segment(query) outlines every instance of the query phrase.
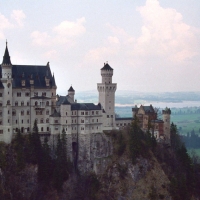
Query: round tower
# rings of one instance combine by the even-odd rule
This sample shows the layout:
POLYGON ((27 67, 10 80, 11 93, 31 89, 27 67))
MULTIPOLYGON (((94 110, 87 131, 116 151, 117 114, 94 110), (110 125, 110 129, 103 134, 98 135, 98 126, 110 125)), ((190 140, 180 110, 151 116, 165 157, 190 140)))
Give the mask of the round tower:
POLYGON ((163 132, 164 132, 164 136, 167 142, 170 142, 170 119, 171 111, 170 109, 166 107, 165 110, 162 110, 162 114, 164 123, 163 132))
POLYGON ((99 102, 102 106, 106 114, 106 126, 113 127, 115 126, 115 93, 117 86, 117 84, 116 83, 112 83, 113 70, 108 63, 104 64, 105 65, 101 69, 102 82, 97 84, 97 88, 99 93, 99 102))
POLYGON ((72 98, 73 102, 74 102, 75 91, 72 86, 71 86, 68 91, 68 95, 72 98))

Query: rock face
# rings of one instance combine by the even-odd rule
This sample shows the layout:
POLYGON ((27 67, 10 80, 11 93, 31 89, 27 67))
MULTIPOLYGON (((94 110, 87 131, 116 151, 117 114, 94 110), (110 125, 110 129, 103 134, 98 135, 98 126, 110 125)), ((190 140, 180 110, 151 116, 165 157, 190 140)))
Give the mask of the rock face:
POLYGON ((78 141, 78 150, 77 163, 78 169, 82 172, 95 171, 97 175, 98 174, 105 170, 110 155, 112 155, 112 151, 113 151, 111 139, 103 133, 96 133, 88 135, 83 134, 79 136, 78 141))

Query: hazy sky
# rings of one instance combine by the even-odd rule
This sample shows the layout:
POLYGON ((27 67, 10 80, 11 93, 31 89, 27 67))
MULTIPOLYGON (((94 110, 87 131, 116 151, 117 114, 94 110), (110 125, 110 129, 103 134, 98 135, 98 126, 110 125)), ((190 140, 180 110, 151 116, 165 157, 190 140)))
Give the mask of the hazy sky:
POLYGON ((96 90, 96 83, 101 81, 100 73, 100 69, 106 61, 114 68, 114 75, 113 79, 118 85, 118 90, 152 91, 156 92, 165 91, 200 91, 200 0, 194 0, 99 0, 42 0, 38 1, 22 0, 0 0, 0 52, 3 57, 6 38, 8 41, 8 45, 12 63, 15 64, 32 64, 45 65, 49 60, 52 71, 55 75, 58 88, 58 93, 63 94, 68 90, 71 84, 77 92, 85 90, 96 90))

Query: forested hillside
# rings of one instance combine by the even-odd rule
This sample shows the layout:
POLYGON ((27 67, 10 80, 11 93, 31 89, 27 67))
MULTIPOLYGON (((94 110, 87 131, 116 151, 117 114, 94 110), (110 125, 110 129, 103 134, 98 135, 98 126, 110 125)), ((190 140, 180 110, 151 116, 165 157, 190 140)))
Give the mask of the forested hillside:
POLYGON ((67 158, 66 135, 64 131, 57 139, 57 144, 54 148, 50 146, 46 138, 42 144, 40 140, 37 128, 37 124, 35 123, 32 134, 24 136, 19 132, 9 146, 1 142, 0 147, 0 199, 4 200, 30 200, 40 200, 67 199, 71 200, 104 199, 162 199, 188 200, 200 197, 200 169, 199 158, 195 155, 191 158, 188 154, 186 149, 180 139, 176 125, 171 124, 171 145, 164 143, 157 143, 155 139, 149 132, 143 133, 140 129, 136 119, 130 128, 119 131, 106 132, 107 137, 111 137, 113 142, 113 155, 108 158, 106 169, 102 174, 96 174, 93 172, 89 172, 82 174, 75 167, 73 163, 67 158))

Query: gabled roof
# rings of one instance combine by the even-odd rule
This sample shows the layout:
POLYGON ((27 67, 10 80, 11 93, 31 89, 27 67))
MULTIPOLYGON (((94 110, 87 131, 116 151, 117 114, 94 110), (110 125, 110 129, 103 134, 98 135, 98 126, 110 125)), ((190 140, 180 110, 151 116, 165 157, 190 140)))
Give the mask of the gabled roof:
POLYGON ((51 115, 49 116, 52 117, 61 117, 60 113, 58 113, 56 109, 54 109, 54 113, 51 115))
POLYGON ((101 110, 101 106, 93 104, 94 103, 74 103, 72 104, 71 105, 71 110, 101 110))
POLYGON ((145 112, 146 113, 155 113, 154 109, 153 109, 152 105, 148 106, 145 106, 141 105, 141 106, 145 112))
POLYGON ((113 70, 108 63, 105 64, 104 62, 104 67, 100 69, 103 70, 113 70))
POLYGON ((72 86, 71 86, 68 91, 73 92, 75 91, 72 86))
MULTIPOLYGON (((46 87, 45 77, 48 72, 48 77, 50 81, 49 84, 50 88, 51 87, 55 86, 55 80, 51 73, 50 67, 46 65, 12 65, 12 79, 13 77, 12 86, 14 88, 20 88, 22 87, 21 82, 23 80, 25 80, 25 86, 26 88, 31 86, 30 84, 30 80, 33 80, 34 82, 33 86, 36 88, 46 88, 47 86, 46 87)), ((0 74, 2 77, 2 66, 0 66, 0 74)))
POLYGON ((7 41, 6 43, 6 47, 5 52, 3 58, 2 64, 9 65, 11 65, 11 62, 8 49, 7 46, 7 41))
POLYGON ((66 105, 70 104, 70 102, 67 97, 68 96, 57 96, 57 98, 56 105, 59 106, 62 104, 62 105, 66 105))

